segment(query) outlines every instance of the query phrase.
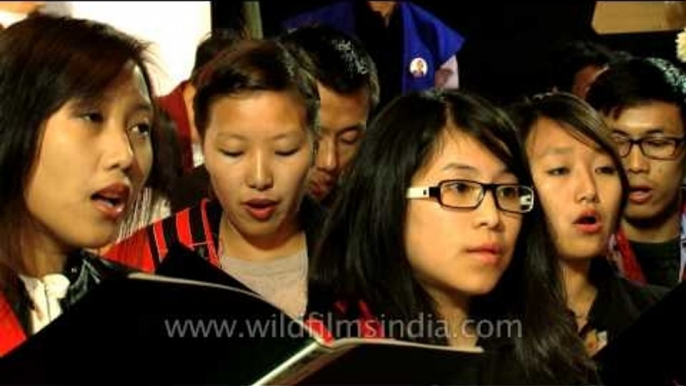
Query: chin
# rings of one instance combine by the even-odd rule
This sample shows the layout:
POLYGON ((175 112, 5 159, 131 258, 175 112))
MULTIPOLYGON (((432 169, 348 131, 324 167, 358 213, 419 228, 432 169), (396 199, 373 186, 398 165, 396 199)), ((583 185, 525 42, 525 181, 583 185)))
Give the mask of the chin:
POLYGON ((240 233, 246 236, 251 237, 265 237, 270 236, 276 233, 279 228, 279 224, 274 221, 264 222, 266 223, 253 224, 249 224, 246 226, 240 228, 240 233))
POLYGON ((309 196, 313 198, 315 201, 320 202, 326 199, 328 196, 330 192, 328 191, 317 194, 314 191, 310 190, 309 191, 309 196))
POLYGON ((90 237, 83 239, 79 240, 75 240, 72 244, 75 248, 80 249, 87 249, 96 250, 102 248, 110 243, 115 241, 116 235, 112 234, 106 235, 94 235, 90 237))
POLYGON ((481 281, 473 283, 468 287, 463 292, 470 296, 480 296, 485 295, 491 292, 495 287, 498 281, 497 279, 485 279, 481 281))
POLYGON ((579 248, 572 253, 568 253, 564 254, 564 259, 570 261, 575 261, 590 260, 600 256, 604 256, 607 252, 605 248, 579 248))
POLYGON ((479 288, 469 292, 469 295, 472 296, 482 296, 486 295, 491 292, 494 288, 494 286, 491 286, 487 287, 479 288))
POLYGON ((647 204, 638 206, 633 204, 629 203, 626 208, 624 212, 623 217, 630 221, 643 221, 651 219, 663 210, 658 210, 655 205, 647 204))
POLYGON ((250 236, 264 236, 269 235, 274 233, 277 228, 274 224, 266 223, 261 224, 256 224, 243 227, 241 233, 250 236))

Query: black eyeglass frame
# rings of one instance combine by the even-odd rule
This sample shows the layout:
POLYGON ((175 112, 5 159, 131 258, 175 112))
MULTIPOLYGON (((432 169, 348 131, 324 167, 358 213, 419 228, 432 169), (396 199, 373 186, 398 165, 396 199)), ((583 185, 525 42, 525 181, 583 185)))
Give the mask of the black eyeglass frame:
POLYGON ((488 192, 492 192, 496 206, 499 210, 510 213, 521 214, 530 212, 534 207, 534 202, 535 192, 533 188, 529 186, 521 184, 507 184, 485 183, 477 181, 465 179, 452 179, 448 180, 443 180, 432 186, 409 187, 406 193, 406 198, 410 199, 427 198, 435 198, 441 206, 456 209, 475 209, 480 206, 488 192), (448 205, 443 202, 441 195, 441 189, 444 185, 457 183, 464 182, 479 185, 481 188, 479 198, 475 205, 471 206, 458 206, 448 205), (528 209, 521 211, 515 211, 503 208, 500 203, 496 190, 503 187, 509 187, 524 188, 530 192, 530 201, 523 203, 528 205, 528 209))

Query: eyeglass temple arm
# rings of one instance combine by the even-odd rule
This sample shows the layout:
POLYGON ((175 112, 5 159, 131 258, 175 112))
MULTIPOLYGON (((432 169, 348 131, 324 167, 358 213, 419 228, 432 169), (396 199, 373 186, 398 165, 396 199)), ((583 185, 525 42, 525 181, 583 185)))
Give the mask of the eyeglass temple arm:
POLYGON ((520 199, 520 205, 532 205, 534 201, 534 194, 532 194, 528 196, 521 196, 520 199))
POLYGON ((421 198, 430 197, 430 187, 411 187, 407 189, 406 198, 421 198))

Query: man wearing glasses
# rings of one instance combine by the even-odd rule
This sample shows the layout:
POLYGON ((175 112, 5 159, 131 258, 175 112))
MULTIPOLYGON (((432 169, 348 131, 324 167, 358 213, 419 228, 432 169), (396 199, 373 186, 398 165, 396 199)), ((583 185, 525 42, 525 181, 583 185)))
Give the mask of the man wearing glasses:
POLYGON ((621 226, 610 242, 611 256, 620 273, 626 277, 640 282, 673 287, 685 278, 684 267, 686 260, 686 215, 682 182, 686 171, 684 145, 685 138, 684 125, 686 114, 684 98, 686 94, 686 76, 677 67, 662 59, 640 59, 636 58, 615 64, 595 81, 588 94, 587 101, 602 114, 611 132, 629 178, 630 186, 629 198, 621 220, 621 226))

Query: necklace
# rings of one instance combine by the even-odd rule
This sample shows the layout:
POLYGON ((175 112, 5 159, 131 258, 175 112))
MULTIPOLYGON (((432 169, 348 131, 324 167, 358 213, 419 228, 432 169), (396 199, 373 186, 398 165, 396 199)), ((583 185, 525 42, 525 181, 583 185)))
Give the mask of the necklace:
POLYGON ((583 298, 575 303, 568 306, 569 310, 574 316, 574 318, 578 326, 581 327, 588 323, 589 315, 596 297, 597 292, 593 288, 587 296, 583 296, 583 298))

